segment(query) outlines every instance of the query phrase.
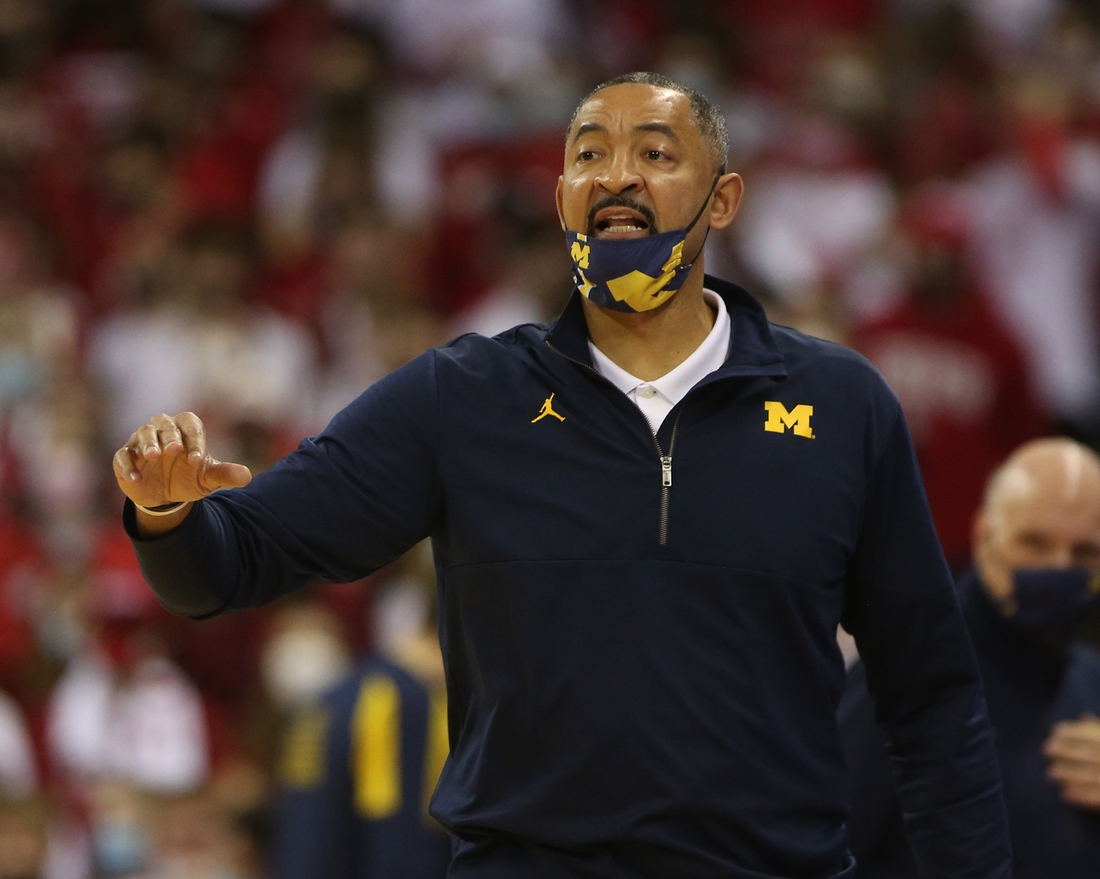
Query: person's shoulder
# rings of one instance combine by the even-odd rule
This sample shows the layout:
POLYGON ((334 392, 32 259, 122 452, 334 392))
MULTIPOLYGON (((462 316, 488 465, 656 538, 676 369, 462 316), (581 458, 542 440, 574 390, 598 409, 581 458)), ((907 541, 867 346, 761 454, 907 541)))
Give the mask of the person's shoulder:
POLYGON ((463 333, 438 349, 442 352, 452 351, 460 354, 468 351, 485 352, 495 352, 517 346, 521 347, 545 340, 551 323, 529 323, 520 324, 490 336, 474 332, 463 333))
POLYGON ((472 332, 463 334, 434 350, 440 365, 450 365, 459 368, 479 368, 523 360, 531 350, 544 345, 551 324, 545 323, 523 323, 492 336, 487 336, 472 332))
POLYGON ((786 364, 789 380, 808 382, 818 387, 849 396, 855 395, 881 402, 892 408, 896 403, 896 397, 874 365, 861 353, 840 343, 819 338, 790 327, 769 323, 772 337, 786 364))
POLYGON ((855 372, 877 375, 877 371, 865 357, 857 351, 840 343, 820 338, 791 327, 769 322, 768 326, 777 347, 789 364, 849 369, 855 372))

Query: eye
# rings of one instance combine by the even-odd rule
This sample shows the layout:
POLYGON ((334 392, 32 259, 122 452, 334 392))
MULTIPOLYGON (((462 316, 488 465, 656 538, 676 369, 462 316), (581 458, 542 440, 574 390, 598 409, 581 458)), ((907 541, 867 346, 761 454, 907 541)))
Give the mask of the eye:
POLYGON ((651 160, 657 161, 665 157, 664 153, 660 150, 655 149, 651 149, 646 152, 646 157, 651 160))
POLYGON ((577 157, 578 161, 585 162, 590 161, 596 157, 596 154, 594 150, 587 149, 579 151, 577 157))
POLYGON ((1023 531, 1016 536, 1016 542, 1018 546, 1033 553, 1047 553, 1051 548, 1051 540, 1045 535, 1036 531, 1023 531))

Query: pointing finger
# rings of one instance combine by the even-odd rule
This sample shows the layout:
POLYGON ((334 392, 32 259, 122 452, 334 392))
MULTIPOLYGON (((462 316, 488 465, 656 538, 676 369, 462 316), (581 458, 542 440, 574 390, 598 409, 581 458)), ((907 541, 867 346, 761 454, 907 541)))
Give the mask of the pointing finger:
POLYGON ((233 488, 242 487, 248 484, 252 478, 250 470, 246 466, 235 463, 223 463, 211 459, 208 467, 203 475, 203 482, 207 484, 211 491, 215 488, 233 488))

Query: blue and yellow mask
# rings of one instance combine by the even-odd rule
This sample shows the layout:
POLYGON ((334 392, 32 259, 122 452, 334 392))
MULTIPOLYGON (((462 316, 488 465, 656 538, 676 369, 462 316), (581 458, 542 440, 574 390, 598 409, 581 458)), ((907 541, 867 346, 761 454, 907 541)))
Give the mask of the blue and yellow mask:
POLYGON ((606 240, 567 230, 566 239, 573 265, 574 283, 581 294, 600 306, 623 312, 644 312, 658 307, 671 298, 684 282, 698 254, 688 264, 683 261, 684 243, 687 235, 703 215, 719 177, 716 177, 700 210, 686 228, 625 240, 606 240))

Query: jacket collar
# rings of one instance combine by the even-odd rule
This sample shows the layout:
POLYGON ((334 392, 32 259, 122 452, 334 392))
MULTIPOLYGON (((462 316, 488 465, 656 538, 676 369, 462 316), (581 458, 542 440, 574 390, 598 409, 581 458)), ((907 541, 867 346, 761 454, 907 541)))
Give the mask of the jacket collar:
MULTIPOLYGON (((785 360, 775 344, 763 309, 759 302, 741 287, 707 274, 704 278, 704 286, 716 292, 725 302, 731 321, 730 347, 725 363, 714 375, 718 377, 749 376, 767 376, 784 379, 787 374, 785 360)), ((575 288, 566 307, 550 328, 545 341, 568 358, 593 367, 588 348, 588 332, 580 293, 575 288)))

